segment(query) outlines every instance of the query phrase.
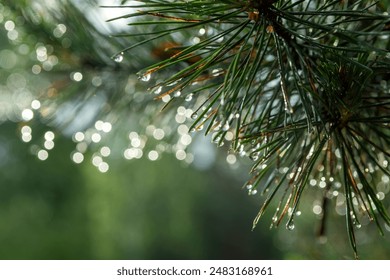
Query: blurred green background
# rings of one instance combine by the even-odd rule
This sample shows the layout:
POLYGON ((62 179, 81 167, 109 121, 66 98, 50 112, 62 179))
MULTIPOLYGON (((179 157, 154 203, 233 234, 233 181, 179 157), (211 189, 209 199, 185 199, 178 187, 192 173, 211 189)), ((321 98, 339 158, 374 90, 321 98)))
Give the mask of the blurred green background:
MULTIPOLYGON (((121 154, 121 137, 133 130, 141 130, 154 117, 144 118, 148 114, 145 105, 152 101, 140 94, 145 89, 128 76, 150 61, 142 53, 124 58, 124 62, 119 65, 109 57, 129 43, 124 39, 109 38, 110 29, 102 31, 96 27, 98 20, 103 27, 105 22, 100 18, 96 1, 57 1, 49 5, 44 1, 5 1, 0 8, 0 259, 348 259, 354 256, 349 246, 343 217, 334 212, 327 223, 328 239, 319 240, 316 236, 320 221, 313 211, 317 196, 315 190, 308 190, 306 204, 301 206, 302 215, 297 218, 295 230, 289 232, 283 225, 277 229, 268 230, 273 211, 267 214, 255 230, 251 231, 252 222, 264 198, 258 195, 250 196, 241 187, 248 177, 246 169, 226 160, 227 151, 202 143, 201 135, 192 140, 194 160, 178 160, 174 153, 160 153, 157 161, 145 155, 140 159, 125 160, 121 154), (109 170, 98 170, 93 162, 100 147, 91 140, 87 148, 79 148, 73 135, 76 129, 88 129, 97 119, 107 118, 115 125, 114 133, 103 140, 112 145, 112 156, 106 159, 109 170), (73 107, 90 104, 101 95, 104 104, 94 105, 97 113, 88 121, 76 123, 71 119, 64 121, 72 113, 76 119, 83 110, 66 112, 63 106, 73 107), (53 148, 42 141, 46 131, 55 131, 55 144, 53 148), (82 17, 86 4, 95 7, 89 18, 82 17), (35 108, 26 110, 37 99, 42 103, 35 108), (75 152, 82 154, 83 161, 74 158, 75 152), (82 73, 83 80, 79 82, 76 73, 82 73), (27 126, 32 132, 22 134, 27 126), (59 111, 68 113, 59 116, 59 111), (42 57, 42 45, 45 50, 42 57)), ((385 228, 386 235, 381 238, 374 225, 369 224, 356 231, 361 259, 386 259, 390 257, 389 228, 385 228)), ((156 141, 147 141, 163 150, 173 149, 168 140, 163 149, 156 141)), ((159 124, 169 126, 171 115, 167 112, 168 121, 159 124)), ((153 115, 161 107, 157 106, 149 109, 153 115)))

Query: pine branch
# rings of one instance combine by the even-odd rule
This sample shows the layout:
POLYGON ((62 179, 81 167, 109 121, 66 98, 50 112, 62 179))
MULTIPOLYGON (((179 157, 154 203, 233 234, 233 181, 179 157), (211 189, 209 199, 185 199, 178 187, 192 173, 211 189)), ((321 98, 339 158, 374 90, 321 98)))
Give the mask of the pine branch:
MULTIPOLYGON (((344 186, 347 232, 356 257, 355 227, 360 227, 359 217, 366 215, 380 227, 381 219, 390 226, 390 220, 371 180, 367 179, 368 174, 377 177, 388 174, 390 99, 387 82, 390 72, 388 47, 389 26, 390 16, 384 12, 385 3, 370 1, 300 1, 278 0, 236 1, 167 1, 139 1, 139 5, 121 6, 135 8, 136 12, 115 19, 128 19, 132 32, 116 35, 120 37, 140 36, 141 41, 120 51, 128 52, 144 44, 154 44, 154 54, 162 60, 138 73, 141 79, 158 81, 151 89, 159 92, 158 99, 170 95, 173 101, 188 99, 194 108, 192 129, 197 131, 206 126, 205 133, 212 133, 214 141, 221 146, 227 133, 234 133, 231 149, 253 160, 252 177, 246 185, 251 194, 259 190, 268 195, 254 222, 255 226, 273 200, 280 196, 279 203, 271 224, 277 227, 285 218, 287 228, 292 229, 302 196, 308 185, 318 185, 321 190, 325 188, 324 199, 330 197, 339 184, 344 186), (373 170, 366 166, 376 166, 373 170)), ((330 211, 324 207, 321 211, 330 211)))

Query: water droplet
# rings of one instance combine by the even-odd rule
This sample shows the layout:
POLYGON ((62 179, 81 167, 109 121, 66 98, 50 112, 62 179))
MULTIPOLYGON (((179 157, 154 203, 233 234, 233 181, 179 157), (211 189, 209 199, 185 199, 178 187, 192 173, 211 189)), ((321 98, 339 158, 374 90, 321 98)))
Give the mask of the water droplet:
POLYGON ((151 76, 151 74, 149 73, 145 73, 147 74, 142 75, 140 79, 142 79, 140 80, 146 82, 150 80, 151 76))
POLYGON ((361 224, 360 223, 352 211, 351 212, 351 217, 353 225, 358 229, 362 228, 361 227, 361 224))
POLYGON ((249 191, 250 190, 253 188, 253 185, 251 184, 247 184, 246 187, 249 191))
POLYGON ((160 94, 162 90, 162 86, 159 86, 159 87, 155 89, 154 94, 158 95, 159 94, 160 94))
POLYGON ((212 70, 212 74, 215 78, 216 77, 223 74, 223 69, 214 69, 212 70))
POLYGON ((224 142, 219 142, 217 146, 218 147, 222 147, 224 144, 224 142))
POLYGON ((114 56, 114 58, 113 58, 115 62, 120 63, 122 62, 124 58, 123 54, 125 53, 121 52, 114 56))
POLYGON ((355 226, 357 229, 360 229, 362 225, 360 223, 356 223, 355 226))
POLYGON ((248 192, 249 195, 256 195, 257 194, 257 190, 255 189, 250 189, 248 192))
POLYGON ((215 139, 214 137, 212 142, 216 143, 220 142, 221 138, 221 136, 216 136, 215 139))
POLYGON ((191 115, 191 119, 196 120, 198 118, 198 114, 196 112, 191 115))
POLYGON ((292 220, 288 222, 286 226, 287 229, 290 230, 294 230, 295 226, 292 220))
POLYGON ((172 81, 172 82, 167 84, 167 86, 173 86, 179 83, 182 79, 181 77, 180 79, 178 79, 174 81, 172 81))
POLYGON ((230 127, 229 123, 227 122, 223 125, 222 130, 224 131, 228 131, 230 127))
POLYGON ((167 103, 171 100, 171 96, 168 94, 164 96, 163 96, 161 100, 165 103, 167 103))
POLYGON ((189 102, 190 101, 192 100, 193 96, 193 94, 190 94, 185 97, 185 101, 189 102))
POLYGON ((220 131, 222 126, 221 123, 217 124, 218 123, 214 121, 214 126, 215 126, 213 130, 216 131, 220 131))
POLYGON ((174 97, 180 97, 181 95, 181 91, 177 91, 174 93, 174 97))
POLYGON ((252 153, 251 153, 249 157, 250 157, 251 160, 256 161, 259 159, 259 153, 258 152, 254 152, 252 153))

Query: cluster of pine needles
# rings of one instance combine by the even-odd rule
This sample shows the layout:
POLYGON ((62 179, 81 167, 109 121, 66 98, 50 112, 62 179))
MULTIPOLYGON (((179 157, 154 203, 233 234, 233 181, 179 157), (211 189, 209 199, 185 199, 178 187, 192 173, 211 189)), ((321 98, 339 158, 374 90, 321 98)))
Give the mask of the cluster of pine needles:
POLYGON ((254 222, 255 226, 273 200, 280 201, 271 222, 276 227, 285 219, 287 228, 294 229, 294 218, 299 208, 302 194, 313 181, 323 193, 323 205, 321 215, 325 221, 329 203, 335 192, 343 193, 347 231, 352 247, 357 257, 355 229, 361 227, 360 219, 365 217, 377 224, 380 232, 384 223, 390 226, 390 219, 383 204, 382 194, 378 195, 377 185, 383 176, 389 176, 390 140, 390 17, 386 11, 387 1, 333 0, 190 0, 184 1, 148 0, 142 1, 124 1, 120 7, 133 8, 134 12, 115 19, 127 19, 133 31, 116 35, 122 37, 137 36, 139 42, 122 50, 121 54, 131 54, 131 50, 147 43, 152 46, 152 52, 157 59, 156 63, 140 72, 140 79, 156 81, 152 88, 158 99, 170 96, 167 107, 186 102, 186 106, 194 106, 192 130, 203 130, 206 134, 211 133, 215 142, 222 145, 226 134, 233 133, 230 150, 253 160, 252 175, 246 186, 250 191, 258 191, 267 196, 254 222))

